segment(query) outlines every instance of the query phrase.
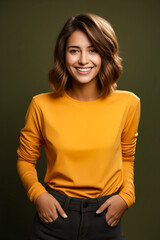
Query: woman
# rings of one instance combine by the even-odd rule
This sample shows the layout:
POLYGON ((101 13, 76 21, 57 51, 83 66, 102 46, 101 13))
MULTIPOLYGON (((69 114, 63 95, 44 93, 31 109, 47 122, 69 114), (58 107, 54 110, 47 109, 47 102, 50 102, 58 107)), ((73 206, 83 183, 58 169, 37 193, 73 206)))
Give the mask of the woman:
POLYGON ((54 57, 54 65, 49 74, 49 80, 52 91, 34 96, 26 114, 24 127, 21 131, 17 166, 20 177, 27 191, 29 199, 36 205, 37 213, 32 228, 30 239, 54 240, 58 239, 69 240, 82 239, 91 240, 122 240, 121 218, 125 211, 135 202, 134 179, 134 157, 140 117, 140 99, 133 92, 117 90, 117 81, 122 71, 121 60, 116 36, 109 22, 96 15, 90 14, 80 14, 72 17, 65 24, 57 40, 54 57), (47 169, 45 177, 46 189, 38 180, 35 166, 40 153, 40 145, 44 145, 47 159, 47 169))

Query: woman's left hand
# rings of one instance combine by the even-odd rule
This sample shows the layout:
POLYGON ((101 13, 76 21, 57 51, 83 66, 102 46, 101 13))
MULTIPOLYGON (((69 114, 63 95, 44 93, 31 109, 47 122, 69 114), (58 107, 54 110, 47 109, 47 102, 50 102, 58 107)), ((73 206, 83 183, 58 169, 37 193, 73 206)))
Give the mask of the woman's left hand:
POLYGON ((113 226, 117 225, 125 211, 129 208, 128 207, 125 201, 117 194, 118 195, 114 195, 105 201, 99 208, 96 212, 97 214, 103 212, 108 207, 106 215, 106 220, 108 224, 108 225, 113 226))

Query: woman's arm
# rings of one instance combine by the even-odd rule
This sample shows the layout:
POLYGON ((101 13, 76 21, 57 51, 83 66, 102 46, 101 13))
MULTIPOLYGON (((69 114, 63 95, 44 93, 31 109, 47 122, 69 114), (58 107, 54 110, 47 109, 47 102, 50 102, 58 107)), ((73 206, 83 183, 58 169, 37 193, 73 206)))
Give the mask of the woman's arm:
POLYGON ((123 173, 123 183, 121 187, 119 195, 124 199, 128 206, 129 208, 135 201, 135 197, 134 176, 134 166, 135 152, 138 134, 138 127, 140 119, 140 100, 138 97, 137 101, 132 103, 129 110, 127 120, 124 128, 122 133, 121 140, 122 155, 123 173))
POLYGON ((123 177, 123 182, 122 186, 118 195, 115 195, 109 198, 105 203, 101 205, 99 209, 97 209, 97 213, 101 213, 102 212, 107 208, 108 208, 106 216, 106 219, 109 225, 113 226, 116 225, 124 213, 135 201, 134 175, 134 166, 135 152, 136 144, 138 133, 138 127, 140 119, 140 99, 135 99, 138 101, 132 103, 128 112, 128 115, 125 126, 122 133, 121 142, 122 151, 123 177))
POLYGON ((17 165, 17 169, 21 180, 24 186, 27 191, 27 194, 30 200, 35 203, 36 198, 42 193, 46 192, 45 188, 43 186, 38 180, 36 168, 35 168, 38 157, 39 159, 40 153, 40 146, 44 144, 44 140, 42 136, 41 129, 41 114, 35 102, 34 97, 33 98, 30 104, 25 117, 25 124, 24 128, 21 129, 20 142, 19 146, 17 150, 18 158, 17 165))
POLYGON ((33 98, 27 111, 25 118, 25 127, 21 130, 20 143, 17 153, 18 155, 17 168, 20 178, 24 186, 27 191, 27 194, 29 198, 35 205, 37 209, 39 216, 43 222, 48 222, 53 221, 58 217, 57 210, 62 217, 66 218, 67 216, 57 200, 53 196, 49 194, 43 186, 38 180, 37 172, 35 166, 38 159, 40 155, 40 148, 45 142, 43 138, 41 129, 43 128, 41 123, 42 119, 42 115, 40 110, 36 104, 35 100, 33 98))

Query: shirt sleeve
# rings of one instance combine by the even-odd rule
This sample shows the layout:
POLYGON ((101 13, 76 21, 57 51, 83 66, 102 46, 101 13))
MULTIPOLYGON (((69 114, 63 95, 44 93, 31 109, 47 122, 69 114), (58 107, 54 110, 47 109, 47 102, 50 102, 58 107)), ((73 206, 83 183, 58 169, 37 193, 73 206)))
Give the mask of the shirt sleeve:
POLYGON ((135 153, 136 145, 138 134, 138 129, 140 118, 140 107, 141 109, 140 103, 140 99, 136 98, 137 101, 132 102, 128 112, 127 117, 123 131, 121 137, 122 158, 123 168, 123 183, 121 187, 119 195, 124 199, 128 206, 129 208, 135 201, 135 196, 134 175, 134 167, 135 153))
POLYGON ((33 97, 33 98, 28 108, 27 112, 25 116, 25 124, 24 128, 21 129, 20 142, 19 146, 17 150, 18 157, 17 166, 18 173, 22 182, 24 186, 27 191, 27 194, 29 198, 32 202, 36 202, 35 201, 40 194, 46 192, 45 188, 44 187, 38 180, 36 168, 35 168, 38 157, 39 159, 40 153, 40 146, 44 144, 44 140, 42 136, 41 129, 41 113, 33 97))

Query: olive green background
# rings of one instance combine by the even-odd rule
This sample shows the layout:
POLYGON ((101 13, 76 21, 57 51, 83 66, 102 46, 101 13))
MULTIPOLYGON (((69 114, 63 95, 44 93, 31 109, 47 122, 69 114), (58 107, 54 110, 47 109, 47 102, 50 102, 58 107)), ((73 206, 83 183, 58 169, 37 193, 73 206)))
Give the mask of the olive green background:
MULTIPOLYGON (((0 238, 4 240, 26 240, 35 212, 35 207, 29 202, 24 189, 17 174, 16 166, 17 156, 16 152, 19 142, 20 129, 24 126, 24 117, 33 95, 49 91, 47 75, 53 63, 53 51, 55 42, 58 34, 68 17, 75 13, 90 12, 97 14, 107 19, 112 25, 117 35, 120 48, 120 54, 123 59, 124 70, 119 80, 118 89, 130 90, 140 97, 141 101, 141 119, 139 127, 139 134, 136 151, 135 168, 136 202, 123 216, 123 229, 126 240, 155 240, 160 239, 159 227, 160 203, 159 205, 160 193, 160 180, 159 176, 160 162, 159 154, 160 146, 160 120, 159 103, 160 83, 159 79, 160 71, 159 61, 160 51, 160 34, 159 19, 160 1, 152 0, 141 1, 87 0, 75 1, 55 0, 0 0, 0 33, 1 37, 0 52, 0 71, 1 125, 0 137, 1 143, 1 164, 0 185, 1 189, 0 204, 0 214, 1 218, 0 229, 0 238)), ((43 177, 46 167, 44 150, 42 147, 42 153, 37 166, 40 180, 43 181, 43 177)))

